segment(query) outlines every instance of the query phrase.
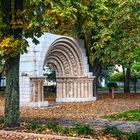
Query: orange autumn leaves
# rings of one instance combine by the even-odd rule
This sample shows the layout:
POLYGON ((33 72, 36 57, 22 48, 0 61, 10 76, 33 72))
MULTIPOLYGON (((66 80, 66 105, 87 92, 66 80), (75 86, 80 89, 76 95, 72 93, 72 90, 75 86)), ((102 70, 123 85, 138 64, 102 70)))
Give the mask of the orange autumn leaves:
POLYGON ((54 10, 48 10, 44 13, 46 13, 46 15, 54 17, 53 18, 52 23, 56 25, 58 24, 60 20, 64 17, 63 13, 58 13, 54 10))

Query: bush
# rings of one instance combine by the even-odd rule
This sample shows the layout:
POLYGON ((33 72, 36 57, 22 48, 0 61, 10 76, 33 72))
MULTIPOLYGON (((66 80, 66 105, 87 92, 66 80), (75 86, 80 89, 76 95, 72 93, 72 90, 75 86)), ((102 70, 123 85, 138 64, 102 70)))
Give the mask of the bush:
POLYGON ((68 134, 73 136, 74 134, 77 135, 77 134, 80 135, 78 134, 83 135, 87 135, 85 136, 90 135, 94 135, 95 131, 91 128, 90 127, 88 124, 85 124, 77 123, 73 126, 75 127, 69 128, 65 127, 61 127, 58 123, 54 122, 47 122, 46 124, 46 128, 50 129, 52 132, 58 132, 62 134, 68 134))
POLYGON ((61 134, 67 134, 72 135, 76 133, 73 131, 74 130, 66 127, 61 128, 59 131, 61 134))
POLYGON ((58 132, 60 129, 60 127, 58 123, 56 122, 47 122, 45 126, 47 128, 54 132, 58 132))
POLYGON ((4 118, 0 118, 0 124, 3 124, 4 122, 4 118))
POLYGON ((93 135, 95 133, 93 129, 91 128, 90 127, 88 124, 84 124, 76 123, 73 129, 74 130, 76 134, 87 135, 93 135))
POLYGON ((126 136, 126 140, 140 140, 140 130, 139 132, 133 133, 128 133, 126 136))
POLYGON ((111 73, 109 76, 109 80, 112 81, 120 82, 124 81, 124 76, 122 72, 118 72, 116 73, 111 73))
POLYGON ((117 88, 117 83, 115 82, 109 82, 107 85, 107 86, 109 89, 112 88, 117 88))
POLYGON ((41 123, 40 125, 39 121, 35 120, 33 121, 26 126, 27 129, 32 130, 39 130, 41 127, 41 123))
POLYGON ((103 130, 102 130, 104 134, 111 134, 112 136, 121 138, 122 136, 122 132, 121 131, 116 128, 118 127, 112 126, 106 125, 108 126, 105 126, 103 130))

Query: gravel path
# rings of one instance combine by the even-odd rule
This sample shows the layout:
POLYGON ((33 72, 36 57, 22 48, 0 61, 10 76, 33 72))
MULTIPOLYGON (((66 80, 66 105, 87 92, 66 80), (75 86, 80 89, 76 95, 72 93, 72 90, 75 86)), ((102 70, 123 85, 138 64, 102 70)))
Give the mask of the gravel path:
POLYGON ((93 120, 88 123, 94 128, 97 129, 103 128, 103 127, 108 125, 109 126, 113 126, 117 127, 120 131, 125 132, 139 132, 140 130, 140 122, 136 122, 122 121, 109 121, 105 119, 100 118, 93 120))
MULTIPOLYGON (((55 135, 43 134, 41 134, 28 133, 22 132, 8 131, 0 130, 0 140, 39 140, 43 138, 45 138, 42 140, 89 140, 85 138, 72 137, 64 136, 55 135)), ((109 121, 105 119, 98 118, 98 119, 93 120, 88 123, 92 126, 92 127, 96 129, 100 129, 107 125, 111 126, 115 126, 120 130, 123 132, 135 132, 140 131, 140 122, 127 122, 113 121, 109 121)), ((112 137, 100 136, 96 136, 98 137, 92 139, 97 140, 114 140, 116 139, 112 137)), ((72 125, 72 123, 69 123, 69 125, 72 125)), ((66 125, 68 124, 63 124, 66 125)))

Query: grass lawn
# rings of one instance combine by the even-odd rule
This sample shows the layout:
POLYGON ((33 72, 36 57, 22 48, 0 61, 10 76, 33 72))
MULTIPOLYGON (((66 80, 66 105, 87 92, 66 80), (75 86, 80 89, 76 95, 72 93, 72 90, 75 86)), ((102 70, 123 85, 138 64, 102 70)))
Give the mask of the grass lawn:
POLYGON ((104 118, 114 120, 130 121, 140 121, 140 109, 136 109, 134 110, 127 111, 120 113, 113 114, 109 115, 105 115, 104 118))

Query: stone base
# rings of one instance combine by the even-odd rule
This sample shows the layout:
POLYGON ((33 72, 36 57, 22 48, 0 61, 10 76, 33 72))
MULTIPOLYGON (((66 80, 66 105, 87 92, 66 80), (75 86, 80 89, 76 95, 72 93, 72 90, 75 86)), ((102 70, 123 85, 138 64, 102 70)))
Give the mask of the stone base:
POLYGON ((29 102, 28 105, 30 107, 48 107, 49 105, 48 101, 44 101, 46 102, 29 102))
POLYGON ((96 97, 92 97, 90 98, 56 98, 56 102, 83 102, 92 101, 96 101, 96 97))

